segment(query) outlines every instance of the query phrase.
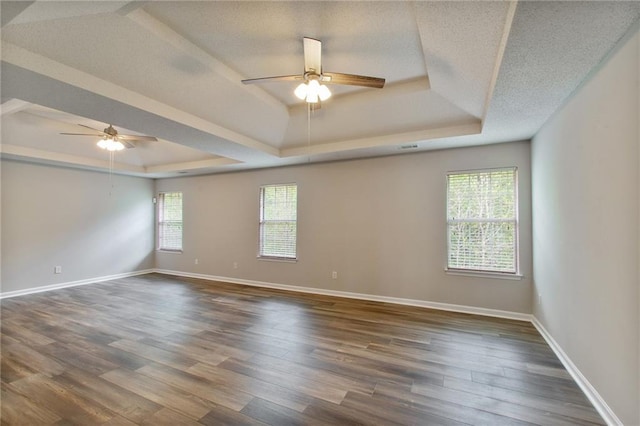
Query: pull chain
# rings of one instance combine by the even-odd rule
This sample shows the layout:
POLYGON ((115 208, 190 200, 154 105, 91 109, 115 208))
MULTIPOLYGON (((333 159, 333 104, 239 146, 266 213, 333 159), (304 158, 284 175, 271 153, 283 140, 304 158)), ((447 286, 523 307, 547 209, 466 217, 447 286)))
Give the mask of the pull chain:
POLYGON ((311 143, 310 145, 311 133, 311 103, 307 103, 307 137, 308 159, 308 163, 310 163, 311 159, 311 143))
POLYGON ((112 179, 114 163, 114 151, 109 151, 109 194, 110 198, 112 196, 113 184, 113 179, 112 179))

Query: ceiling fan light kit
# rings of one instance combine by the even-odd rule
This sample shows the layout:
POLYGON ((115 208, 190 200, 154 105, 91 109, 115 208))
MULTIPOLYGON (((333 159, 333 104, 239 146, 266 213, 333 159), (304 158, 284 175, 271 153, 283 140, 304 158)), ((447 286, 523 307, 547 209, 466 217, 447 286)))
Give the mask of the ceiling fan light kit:
POLYGON ((113 138, 105 138, 98 141, 97 146, 108 151, 120 151, 124 149, 126 147, 120 141, 112 139, 113 138))
POLYGON ((324 101, 331 97, 331 93, 327 86, 323 85, 319 83, 317 78, 312 78, 306 83, 302 83, 296 88, 294 92, 295 96, 302 100, 304 100, 308 103, 317 103, 320 99, 320 101, 324 101))

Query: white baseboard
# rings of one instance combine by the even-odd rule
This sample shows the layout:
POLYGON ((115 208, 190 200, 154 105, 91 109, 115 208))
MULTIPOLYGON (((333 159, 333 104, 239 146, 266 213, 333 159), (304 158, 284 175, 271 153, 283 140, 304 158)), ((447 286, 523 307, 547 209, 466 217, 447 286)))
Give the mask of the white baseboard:
POLYGON ((155 272, 169 275, 193 278, 259 287, 278 289, 288 291, 340 297, 381 302, 420 307, 464 313, 495 317, 530 322, 532 318, 530 314, 461 305, 402 298, 375 295, 317 288, 306 287, 234 278, 160 269, 156 269, 155 272))
POLYGON ((154 269, 149 269, 145 270, 142 270, 106 276, 98 277, 75 281, 55 284, 21 290, 5 292, 0 293, 0 299, 2 299, 20 296, 37 293, 55 290, 65 288, 91 284, 117 279, 146 274, 153 273, 154 269))
POLYGON ((547 342, 566 369, 605 421, 610 426, 623 426, 623 424, 610 407, 572 361, 538 319, 532 315, 531 322, 547 342))

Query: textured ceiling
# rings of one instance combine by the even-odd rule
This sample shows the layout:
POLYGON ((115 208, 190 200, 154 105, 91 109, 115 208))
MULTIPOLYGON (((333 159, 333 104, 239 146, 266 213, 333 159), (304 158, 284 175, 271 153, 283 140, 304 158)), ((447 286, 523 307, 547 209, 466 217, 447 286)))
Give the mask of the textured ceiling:
POLYGON ((124 131, 156 136, 162 141, 116 154, 119 171, 151 177, 171 176, 181 172, 202 173, 402 153, 402 145, 416 145, 415 151, 529 139, 638 21, 640 4, 636 2, 429 2, 226 2, 222 1, 96 2, 37 1, 20 3, 2 2, 2 156, 103 170, 105 153, 84 139, 58 135, 62 131, 78 131, 77 123, 102 128, 109 123, 124 131), (387 83, 383 90, 331 85, 334 96, 312 113, 292 95, 295 83, 241 84, 240 79, 302 73, 303 65, 302 37, 322 39, 323 70, 383 77, 387 83))

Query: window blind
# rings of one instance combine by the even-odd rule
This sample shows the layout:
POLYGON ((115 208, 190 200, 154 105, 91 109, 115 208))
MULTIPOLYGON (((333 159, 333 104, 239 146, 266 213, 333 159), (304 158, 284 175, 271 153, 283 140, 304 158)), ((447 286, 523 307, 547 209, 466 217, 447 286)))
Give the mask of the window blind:
POLYGON ((448 174, 447 206, 448 246, 448 268, 477 271, 511 273, 518 273, 518 220, 517 197, 517 170, 513 168, 505 169, 448 174))
POLYGON ((171 193, 160 193, 158 199, 158 248, 161 250, 178 251, 182 250, 183 221, 182 192, 173 192, 171 193))
POLYGON ((297 184, 285 184, 283 185, 270 185, 262 186, 260 192, 260 222, 259 253, 260 257, 296 259, 297 221, 297 184))

